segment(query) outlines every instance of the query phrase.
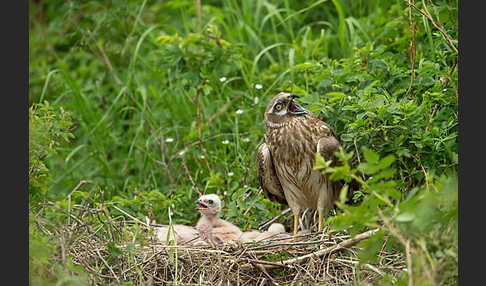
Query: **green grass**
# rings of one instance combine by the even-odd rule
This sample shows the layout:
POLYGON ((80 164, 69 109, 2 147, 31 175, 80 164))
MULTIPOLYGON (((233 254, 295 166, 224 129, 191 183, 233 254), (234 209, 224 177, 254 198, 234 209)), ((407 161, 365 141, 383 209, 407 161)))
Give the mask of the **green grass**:
MULTIPOLYGON (((29 97, 32 107, 47 100, 55 113, 61 109, 69 113, 73 137, 68 144, 58 139, 65 127, 53 125, 48 138, 37 135, 47 131, 31 132, 32 155, 40 156, 43 169, 29 179, 36 180, 30 189, 32 212, 37 202, 46 201, 66 203, 67 196, 81 180, 90 180, 79 192, 88 195, 104 190, 105 200, 117 202, 122 209, 143 220, 147 207, 154 212, 158 223, 168 223, 168 206, 173 205, 173 223, 194 224, 199 216, 192 205, 197 195, 183 165, 184 161, 199 190, 205 193, 217 193, 224 198, 224 216, 244 229, 257 226, 261 222, 279 213, 282 207, 258 193, 255 167, 255 151, 264 136, 263 114, 268 100, 283 89, 302 95, 301 101, 311 110, 333 126, 347 152, 354 151, 353 163, 363 159, 362 148, 369 148, 381 156, 395 154, 396 188, 402 195, 399 201, 426 185, 432 184, 442 173, 457 171, 457 79, 456 54, 432 23, 416 11, 412 11, 416 34, 415 80, 411 90, 407 93, 411 71, 409 50, 411 34, 408 24, 408 4, 403 1, 361 1, 341 0, 319 1, 235 1, 202 1, 202 20, 196 20, 195 1, 30 1, 29 72, 29 97), (200 130, 205 152, 197 142, 200 130), (48 140, 57 143, 49 148, 48 140)), ((457 45, 457 0, 425 2, 432 16, 457 45)), ((366 194, 357 192, 355 203, 360 202, 366 194)), ((417 7, 424 9, 422 1, 416 1, 417 7)), ((42 117, 36 127, 49 120, 42 117)))

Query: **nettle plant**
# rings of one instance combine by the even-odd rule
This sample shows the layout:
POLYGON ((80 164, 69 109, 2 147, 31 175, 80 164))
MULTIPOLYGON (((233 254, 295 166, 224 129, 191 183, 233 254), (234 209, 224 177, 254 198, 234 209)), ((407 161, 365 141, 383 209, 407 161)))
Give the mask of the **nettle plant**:
MULTIPOLYGON (((458 263, 457 250, 457 230, 458 199, 457 174, 444 175, 438 178, 433 178, 423 186, 413 188, 410 192, 400 192, 397 174, 397 169, 393 167, 396 159, 394 155, 388 155, 382 158, 375 152, 363 147, 364 160, 356 168, 352 168, 348 163, 354 153, 345 153, 342 149, 336 154, 341 162, 340 166, 330 167, 331 161, 326 161, 317 153, 315 169, 319 170, 330 175, 331 180, 343 180, 348 184, 344 185, 337 205, 339 209, 338 215, 329 219, 328 222, 334 230, 348 230, 352 236, 368 228, 375 228, 380 229, 374 236, 358 245, 363 248, 360 254, 360 265, 369 261, 376 262, 385 242, 387 249, 396 248, 406 255, 406 269, 396 282, 401 285, 412 282, 416 285, 428 285, 432 283, 447 284, 457 280, 457 267, 458 263), (351 197, 351 204, 348 200, 348 185, 353 180, 360 184, 359 190, 354 192, 351 197)), ((385 276, 385 280, 392 282, 392 278, 385 276)))
POLYGON ((46 101, 45 102, 32 105, 29 109, 29 194, 31 198, 36 197, 42 197, 48 193, 49 189, 49 184, 52 180, 49 170, 48 159, 59 152, 62 147, 72 141, 74 136, 71 132, 72 124, 71 114, 62 108, 55 108, 46 101))
POLYGON ((457 70, 447 63, 452 59, 449 54, 447 61, 421 59, 416 67, 417 76, 409 92, 408 87, 410 83, 409 68, 406 63, 407 57, 398 57, 392 53, 383 45, 375 47, 369 43, 363 47, 355 50, 354 57, 337 60, 324 58, 295 66, 296 81, 287 83, 287 88, 304 96, 300 99, 310 111, 314 112, 334 128, 346 151, 354 151, 353 163, 359 163, 358 146, 376 150, 382 157, 386 154, 395 154, 400 186, 408 189, 427 180, 426 172, 440 173, 445 170, 456 171, 458 162, 457 149, 458 126, 456 85, 457 81, 457 70))

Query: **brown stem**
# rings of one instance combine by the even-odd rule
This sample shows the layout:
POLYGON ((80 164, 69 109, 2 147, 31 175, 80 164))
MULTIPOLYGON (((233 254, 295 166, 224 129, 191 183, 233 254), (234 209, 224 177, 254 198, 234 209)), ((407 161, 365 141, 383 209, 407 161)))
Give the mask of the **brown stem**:
POLYGON ((201 2, 200 0, 196 0, 196 12, 197 20, 200 21, 201 19, 201 2))
POLYGON ((430 13, 427 13, 423 11, 417 7, 412 3, 410 3, 410 0, 403 0, 407 2, 408 2, 410 6, 429 19, 432 23, 446 39, 450 47, 458 54, 458 51, 456 47, 455 47, 447 33, 445 33, 443 29, 437 24, 431 16, 430 13))

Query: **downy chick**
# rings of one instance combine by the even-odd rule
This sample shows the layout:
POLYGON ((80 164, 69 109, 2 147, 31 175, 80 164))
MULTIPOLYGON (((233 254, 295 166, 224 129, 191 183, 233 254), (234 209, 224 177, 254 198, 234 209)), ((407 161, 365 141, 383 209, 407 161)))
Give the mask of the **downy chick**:
POLYGON ((272 224, 271 224, 267 231, 262 232, 255 230, 245 232, 241 235, 239 241, 244 242, 256 241, 256 242, 267 239, 279 237, 284 237, 286 236, 285 229, 283 225, 279 223, 274 223, 272 224))
POLYGON ((221 199, 215 194, 208 194, 200 197, 195 203, 198 205, 197 209, 201 212, 202 216, 195 227, 199 233, 201 239, 207 242, 210 242, 218 244, 237 241, 242 233, 240 229, 234 225, 220 218, 219 217, 221 209, 221 199))
POLYGON ((195 227, 191 226, 181 225, 173 225, 174 229, 169 232, 169 227, 167 224, 166 226, 158 227, 155 230, 156 236, 161 242, 166 243, 175 240, 178 245, 184 244, 189 242, 194 243, 198 241, 199 234, 195 227), (168 233, 170 238, 167 240, 168 233))

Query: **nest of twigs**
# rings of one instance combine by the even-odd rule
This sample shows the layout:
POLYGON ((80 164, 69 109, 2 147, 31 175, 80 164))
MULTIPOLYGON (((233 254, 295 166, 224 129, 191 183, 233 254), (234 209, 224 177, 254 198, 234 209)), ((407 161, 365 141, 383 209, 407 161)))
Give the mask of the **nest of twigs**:
POLYGON ((404 268, 403 257, 397 252, 386 251, 383 244, 377 264, 359 264, 356 244, 374 234, 377 230, 371 230, 352 237, 345 233, 311 233, 299 236, 297 241, 272 238, 256 243, 240 243, 229 245, 204 246, 184 245, 168 245, 156 240, 152 230, 153 226, 133 218, 129 220, 122 216, 114 219, 107 214, 106 209, 89 209, 85 207, 78 217, 69 211, 70 222, 52 229, 59 238, 61 253, 56 259, 66 264, 66 257, 70 256, 73 264, 80 265, 89 273, 93 284, 98 285, 128 281, 136 285, 278 285, 298 283, 317 285, 348 285, 358 281, 363 285, 370 284, 385 275, 390 275, 391 279, 404 268), (89 217, 101 214, 105 214, 108 219, 102 224, 89 217))

